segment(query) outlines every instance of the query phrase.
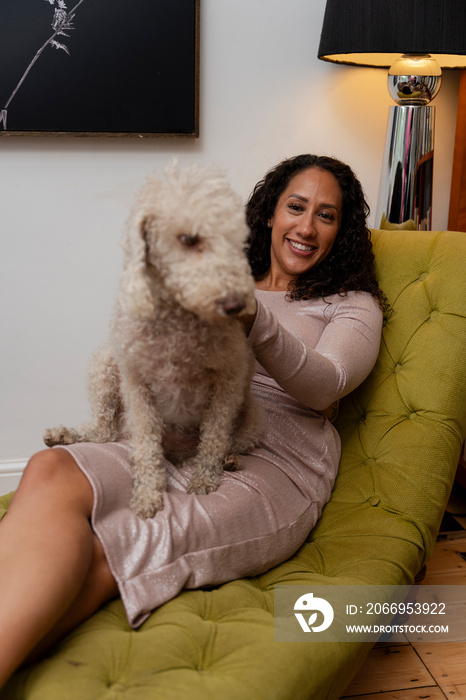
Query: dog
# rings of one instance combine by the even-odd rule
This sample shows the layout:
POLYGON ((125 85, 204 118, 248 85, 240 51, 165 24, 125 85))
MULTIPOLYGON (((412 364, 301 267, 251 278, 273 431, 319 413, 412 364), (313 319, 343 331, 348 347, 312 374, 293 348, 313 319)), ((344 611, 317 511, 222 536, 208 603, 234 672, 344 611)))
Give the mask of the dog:
POLYGON ((185 168, 172 164, 166 171, 164 179, 150 178, 140 192, 131 211, 123 246, 125 258, 120 287, 107 344, 97 352, 89 374, 89 394, 94 420, 75 429, 60 426, 46 431, 44 441, 49 446, 87 442, 106 442, 127 440, 130 452, 133 487, 130 507, 140 518, 152 518, 163 506, 163 492, 166 487, 166 457, 180 467, 191 466, 188 493, 207 494, 217 489, 224 469, 236 469, 239 454, 248 453, 259 443, 264 419, 249 390, 255 364, 240 318, 255 311, 254 292, 255 286, 245 251, 249 231, 243 206, 222 172, 210 167, 192 165, 185 168))

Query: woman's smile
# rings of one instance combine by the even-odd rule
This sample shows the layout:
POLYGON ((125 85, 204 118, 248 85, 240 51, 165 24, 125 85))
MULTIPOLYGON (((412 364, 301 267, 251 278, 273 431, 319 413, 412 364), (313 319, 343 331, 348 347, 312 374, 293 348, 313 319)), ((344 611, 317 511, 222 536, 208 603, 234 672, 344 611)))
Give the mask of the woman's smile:
POLYGON ((298 241, 287 238, 287 242, 290 244, 291 248, 299 254, 306 256, 312 253, 316 250, 316 246, 306 245, 298 241))

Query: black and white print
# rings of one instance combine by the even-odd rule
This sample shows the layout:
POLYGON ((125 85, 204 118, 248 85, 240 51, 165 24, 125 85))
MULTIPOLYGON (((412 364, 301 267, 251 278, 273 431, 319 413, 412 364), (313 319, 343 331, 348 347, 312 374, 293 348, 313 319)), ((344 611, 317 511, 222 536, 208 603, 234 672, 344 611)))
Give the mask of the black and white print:
POLYGON ((63 133, 82 135, 198 135, 198 24, 199 0, 0 0, 0 135, 63 133))

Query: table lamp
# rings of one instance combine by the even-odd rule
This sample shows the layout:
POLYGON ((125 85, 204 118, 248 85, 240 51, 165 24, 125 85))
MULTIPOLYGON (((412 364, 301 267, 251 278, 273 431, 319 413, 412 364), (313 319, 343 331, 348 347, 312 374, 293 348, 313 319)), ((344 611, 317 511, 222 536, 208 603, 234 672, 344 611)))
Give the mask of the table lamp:
POLYGON ((440 89, 442 68, 466 68, 466 0, 327 0, 318 54, 319 59, 333 62, 359 66, 388 67, 388 90, 396 104, 390 108, 376 216, 376 227, 431 230, 435 107, 429 105, 440 89))

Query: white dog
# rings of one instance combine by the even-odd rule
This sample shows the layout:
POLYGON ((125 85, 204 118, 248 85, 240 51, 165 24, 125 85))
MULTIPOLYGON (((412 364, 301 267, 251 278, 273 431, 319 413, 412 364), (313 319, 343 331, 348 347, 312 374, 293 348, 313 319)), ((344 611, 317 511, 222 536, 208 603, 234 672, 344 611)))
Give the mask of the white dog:
POLYGON ((131 454, 133 481, 132 510, 142 518, 152 517, 163 505, 163 492, 166 482, 164 461, 167 455, 180 466, 188 464, 194 469, 188 492, 206 494, 218 488, 224 468, 236 468, 236 454, 248 452, 258 444, 263 419, 249 395, 254 362, 239 316, 254 311, 254 283, 244 249, 248 234, 243 207, 220 172, 197 166, 181 169, 171 165, 164 180, 150 179, 140 193, 131 212, 125 244, 125 265, 108 345, 99 351, 90 373, 89 385, 94 422, 76 429, 58 428, 48 430, 43 437, 48 446, 86 441, 103 442, 128 439, 131 454), (198 435, 194 450, 185 453, 163 448, 175 434, 198 435))

